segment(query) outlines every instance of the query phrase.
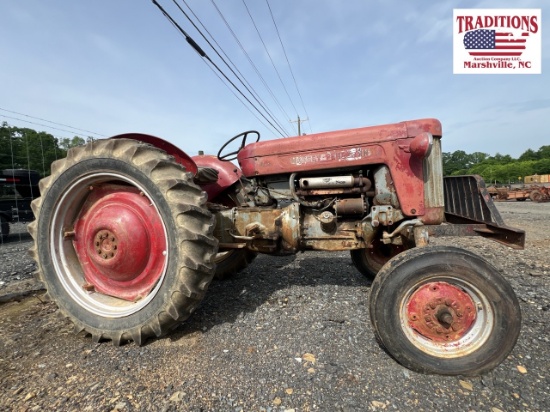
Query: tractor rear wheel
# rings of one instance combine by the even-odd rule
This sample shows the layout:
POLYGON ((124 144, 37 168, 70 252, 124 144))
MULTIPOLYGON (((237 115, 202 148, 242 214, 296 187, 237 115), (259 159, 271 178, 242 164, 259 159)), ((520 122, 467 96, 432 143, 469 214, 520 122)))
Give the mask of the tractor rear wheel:
POLYGON ((453 247, 441 246, 429 246, 408 250, 389 261, 380 271, 372 285, 370 300, 370 315, 373 327, 380 341, 391 355, 405 367, 420 372, 447 375, 477 375, 493 369, 505 359, 514 347, 520 331, 521 319, 519 303, 510 285, 491 264, 471 252, 453 247))
POLYGON ((350 253, 352 261, 357 270, 367 278, 373 280, 385 263, 395 256, 407 249, 407 247, 403 245, 398 246, 389 244, 384 244, 379 238, 375 238, 372 242, 371 248, 351 250, 350 253))
POLYGON ((222 251, 217 254, 214 261, 216 262, 215 278, 219 280, 225 280, 232 277, 246 268, 257 256, 254 252, 242 249, 235 249, 237 250, 222 251))
POLYGON ((52 164, 52 175, 39 182, 42 196, 31 203, 37 220, 28 226, 34 240, 33 255, 38 264, 40 279, 45 283, 48 293, 64 314, 74 322, 76 332, 85 331, 91 334, 94 341, 112 340, 115 345, 132 340, 140 345, 150 336, 161 336, 192 313, 203 297, 214 273, 213 259, 217 249, 217 242, 213 236, 214 219, 205 206, 207 196, 192 181, 192 176, 164 152, 144 143, 126 139, 99 140, 70 150, 67 157, 52 164))

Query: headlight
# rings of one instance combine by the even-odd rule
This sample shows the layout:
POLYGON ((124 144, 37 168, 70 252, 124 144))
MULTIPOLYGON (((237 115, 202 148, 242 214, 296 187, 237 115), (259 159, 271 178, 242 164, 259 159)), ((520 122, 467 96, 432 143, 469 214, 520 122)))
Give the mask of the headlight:
POLYGON ((433 145, 433 135, 427 132, 423 132, 415 137, 410 144, 409 149, 411 154, 416 157, 423 158, 427 157, 430 153, 433 145))

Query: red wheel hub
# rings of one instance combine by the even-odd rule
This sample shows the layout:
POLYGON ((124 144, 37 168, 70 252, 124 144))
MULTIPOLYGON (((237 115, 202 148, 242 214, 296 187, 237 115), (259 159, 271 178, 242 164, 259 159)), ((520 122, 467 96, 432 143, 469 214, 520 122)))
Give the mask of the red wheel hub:
POLYGON ((430 340, 438 342, 446 342, 458 340, 466 334, 476 319, 475 303, 465 291, 458 287, 445 282, 432 282, 424 285, 414 292, 407 304, 407 313, 409 326, 417 332, 430 340))
POLYGON ((119 185, 103 185, 91 188, 90 193, 80 213, 75 226, 75 235, 73 243, 87 283, 84 288, 126 300, 135 301, 144 297, 151 291, 164 273, 167 250, 167 243, 162 219, 148 198, 136 188, 119 185))

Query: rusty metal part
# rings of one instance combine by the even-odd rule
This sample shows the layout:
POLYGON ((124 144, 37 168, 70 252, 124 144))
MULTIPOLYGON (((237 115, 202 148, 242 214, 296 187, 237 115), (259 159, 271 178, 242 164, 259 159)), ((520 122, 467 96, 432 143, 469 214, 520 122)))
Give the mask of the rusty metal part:
POLYGON ((455 224, 464 224, 472 226, 468 230, 482 236, 487 237, 511 247, 520 249, 524 248, 525 240, 525 233, 523 230, 511 228, 506 226, 500 214, 496 208, 482 178, 476 174, 471 176, 465 176, 447 177, 444 179, 445 199, 445 215, 447 222, 455 224), (474 227, 479 224, 484 224, 480 227, 474 227))
POLYGON ((506 226, 499 226, 474 222, 470 223, 464 223, 464 219, 459 219, 456 223, 440 225, 428 225, 414 228, 414 235, 416 240, 418 236, 443 237, 452 237, 481 236, 490 239, 508 246, 514 249, 524 249, 525 233, 523 230, 511 228, 506 226), (424 236, 422 232, 426 233, 424 236))
POLYGON ((534 185, 536 186, 532 186, 528 189, 530 190, 529 197, 533 202, 545 202, 550 201, 550 188, 544 186, 540 186, 534 185))
POLYGON ((246 248, 247 244, 245 243, 219 243, 218 246, 219 250, 230 249, 242 249, 246 248))
POLYGON ((329 211, 324 211, 317 217, 321 224, 321 228, 324 232, 328 233, 332 233, 335 231, 336 227, 336 217, 329 211))
POLYGON ((304 249, 327 250, 345 250, 365 248, 366 242, 370 240, 374 234, 371 226, 371 231, 363 231, 361 222, 348 220, 340 221, 329 211, 319 212, 310 212, 306 209, 301 209, 298 203, 294 203, 282 209, 246 208, 238 208, 216 212, 216 223, 215 234, 221 242, 220 248, 224 249, 241 248, 245 247, 251 250, 264 253, 288 252, 293 253, 304 249), (300 216, 300 210, 305 213, 300 216))
POLYGON ((114 258, 117 253, 118 249, 118 240, 114 233, 109 230, 105 229, 100 231, 96 234, 94 242, 95 248, 98 255, 104 259, 110 259, 114 258))
MULTIPOLYGON (((419 219, 411 219, 413 220, 409 220, 401 222, 398 227, 391 232, 392 233, 384 232, 383 231, 382 238, 383 239, 391 239, 399 235, 404 235, 407 233, 402 233, 403 231, 408 229, 408 227, 415 226, 419 226, 423 225, 422 221, 419 219)), ((386 243, 390 243, 388 242, 383 242, 386 243)))
POLYGON ((469 295, 460 288, 445 282, 431 282, 422 286, 412 294, 407 303, 407 311, 409 326, 418 333, 434 342, 448 342, 458 340, 468 332, 476 319, 475 303, 469 295))
MULTIPOLYGON (((389 168, 386 166, 381 166, 374 172, 375 190, 375 195, 373 201, 374 205, 379 205, 392 206, 398 210, 400 206, 394 183, 389 168)), ((417 211, 415 208, 415 213, 411 213, 414 215, 417 211)))
POLYGON ((427 230, 425 226, 421 226, 414 229, 414 237, 415 245, 418 247, 424 247, 429 245, 429 239, 430 235, 428 230, 427 230))
POLYGON ((294 252, 300 249, 300 204, 294 203, 282 209, 250 208, 237 208, 216 212, 216 223, 215 234, 224 244, 231 243, 245 243, 250 250, 266 253, 273 253, 279 250, 290 252, 294 252))
POLYGON ((531 201, 538 202, 550 201, 550 190, 548 187, 536 185, 529 185, 531 186, 517 187, 519 188, 497 187, 491 186, 486 189, 495 200, 500 201, 512 200, 523 201, 530 199, 531 201))
POLYGON ((380 225, 388 226, 394 224, 394 208, 391 206, 372 206, 371 209, 371 214, 370 214, 373 227, 377 227, 380 225))
POLYGON ((362 197, 358 198, 354 198, 340 199, 335 202, 334 206, 335 212, 336 210, 337 215, 363 215, 366 211, 366 206, 365 199, 362 197))
POLYGON ((332 251, 339 251, 366 248, 366 243, 360 236, 362 233, 359 225, 355 222, 338 222, 335 231, 331 233, 325 233, 320 226, 320 222, 312 215, 308 215, 304 217, 304 223, 302 231, 302 247, 306 249, 332 251))

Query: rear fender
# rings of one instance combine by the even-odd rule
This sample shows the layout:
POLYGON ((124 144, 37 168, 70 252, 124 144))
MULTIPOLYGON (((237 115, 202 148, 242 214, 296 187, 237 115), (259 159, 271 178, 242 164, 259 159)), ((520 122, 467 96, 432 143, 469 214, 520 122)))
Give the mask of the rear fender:
POLYGON ((216 183, 213 183, 200 186, 208 195, 208 200, 212 201, 227 189, 237 182, 243 176, 241 169, 233 164, 232 162, 226 161, 220 161, 216 156, 208 155, 198 155, 191 158, 198 167, 207 167, 212 168, 218 171, 218 179, 216 183))
POLYGON ((111 137, 111 139, 131 139, 150 144, 164 151, 169 155, 173 156, 177 163, 181 164, 186 170, 186 171, 196 175, 198 169, 197 166, 190 156, 189 156, 175 145, 160 138, 150 135, 138 133, 125 133, 127 134, 122 134, 111 137))

